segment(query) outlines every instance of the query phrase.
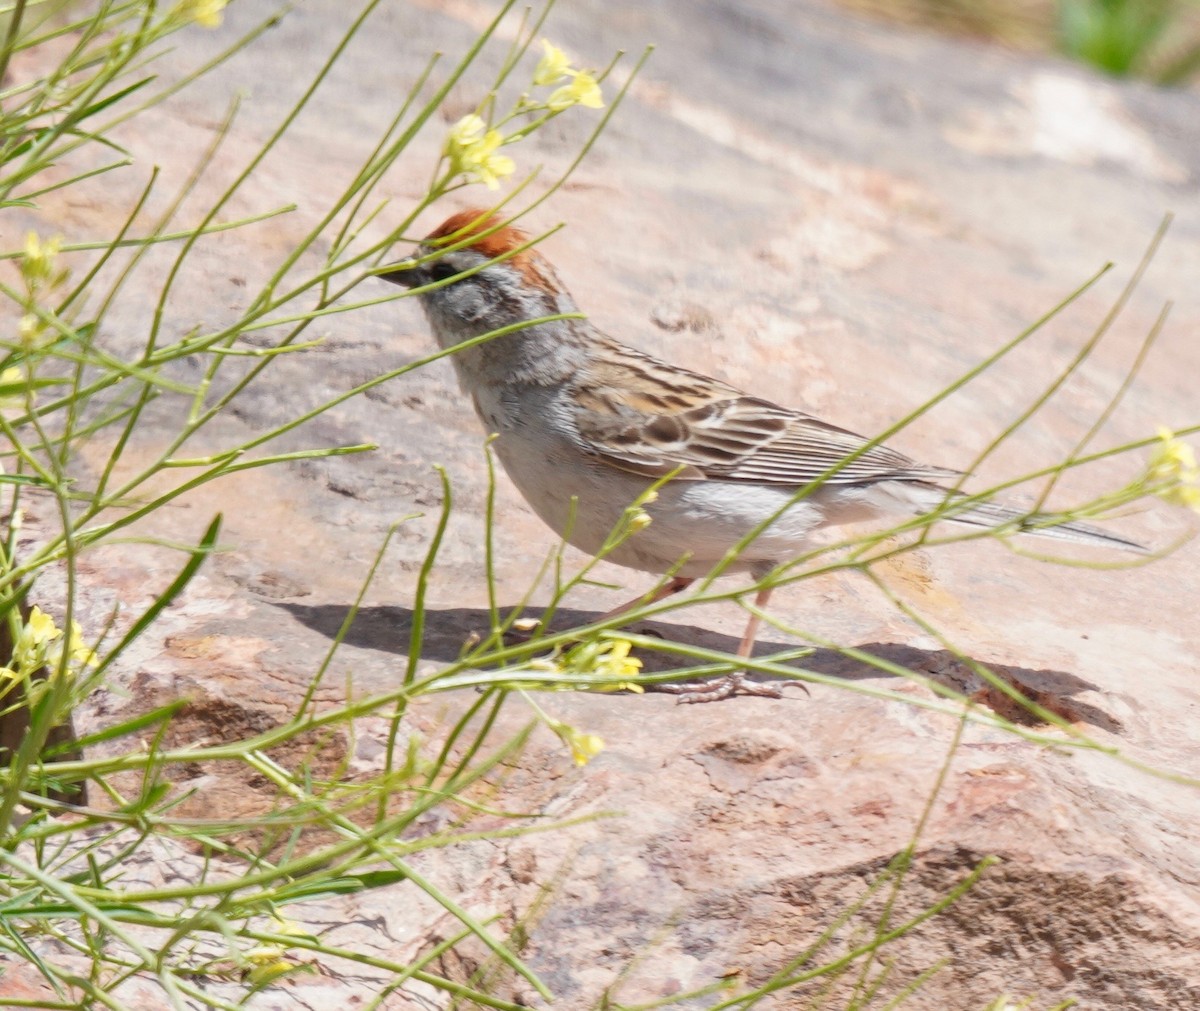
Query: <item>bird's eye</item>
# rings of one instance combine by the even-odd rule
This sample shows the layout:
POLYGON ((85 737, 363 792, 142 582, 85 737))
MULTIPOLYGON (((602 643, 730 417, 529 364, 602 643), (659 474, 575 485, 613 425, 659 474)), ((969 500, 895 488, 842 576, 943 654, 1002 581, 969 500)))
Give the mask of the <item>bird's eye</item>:
POLYGON ((460 271, 452 264, 443 260, 439 260, 430 266, 430 276, 435 281, 441 281, 457 275, 460 271))

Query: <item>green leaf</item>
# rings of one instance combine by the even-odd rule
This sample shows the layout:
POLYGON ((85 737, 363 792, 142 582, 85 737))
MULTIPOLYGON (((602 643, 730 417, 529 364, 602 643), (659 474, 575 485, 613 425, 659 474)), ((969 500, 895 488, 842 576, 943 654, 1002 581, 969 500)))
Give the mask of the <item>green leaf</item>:
POLYGON ((350 876, 347 877, 360 880, 362 889, 372 889, 387 886, 408 879, 410 875, 405 871, 393 868, 378 870, 350 876))
POLYGON ((90 747, 130 735, 156 723, 168 721, 189 702, 185 699, 180 699, 116 725, 48 749, 43 753, 48 758, 60 752, 90 747))
POLYGON ((42 487, 50 487, 49 483, 40 477, 24 475, 0 474, 0 484, 27 485, 42 487))
POLYGON ((193 552, 191 557, 180 573, 160 596, 148 607, 116 646, 108 652, 95 673, 97 677, 132 643, 155 621, 158 616, 186 587, 215 546, 222 521, 222 515, 218 514, 212 521, 193 552))
POLYGON ((103 111, 124 98, 134 93, 157 79, 152 75, 97 101, 83 110, 75 117, 77 121, 81 121, 103 111))

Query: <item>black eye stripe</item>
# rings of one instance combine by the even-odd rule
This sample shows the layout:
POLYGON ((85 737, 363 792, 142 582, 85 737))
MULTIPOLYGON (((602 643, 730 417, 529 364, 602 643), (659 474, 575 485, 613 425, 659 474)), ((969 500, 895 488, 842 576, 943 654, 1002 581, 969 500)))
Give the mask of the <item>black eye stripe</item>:
POLYGON ((440 260, 434 262, 429 269, 430 276, 435 281, 441 281, 458 274, 459 270, 452 264, 444 260, 440 260))

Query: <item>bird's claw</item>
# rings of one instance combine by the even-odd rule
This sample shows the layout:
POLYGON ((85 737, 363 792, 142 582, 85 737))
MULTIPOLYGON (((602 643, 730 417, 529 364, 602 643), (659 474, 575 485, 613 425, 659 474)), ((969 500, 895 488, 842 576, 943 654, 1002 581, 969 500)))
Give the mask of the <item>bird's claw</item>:
POLYGON ((789 687, 799 687, 809 694, 808 688, 802 681, 792 680, 761 682, 749 680, 744 672, 736 672, 721 677, 698 683, 670 684, 656 684, 652 690, 677 695, 677 704, 695 704, 720 701, 738 696, 751 696, 778 699, 784 698, 782 689, 789 687))

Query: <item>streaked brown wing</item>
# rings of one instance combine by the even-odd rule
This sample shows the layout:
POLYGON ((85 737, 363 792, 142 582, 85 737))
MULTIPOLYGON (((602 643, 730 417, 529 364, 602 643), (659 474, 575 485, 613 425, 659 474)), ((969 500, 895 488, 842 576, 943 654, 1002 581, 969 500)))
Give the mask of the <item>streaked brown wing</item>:
MULTIPOLYGON (((869 443, 862 436, 748 395, 713 379, 666 364, 614 343, 603 365, 580 377, 577 393, 579 430, 590 450, 615 467, 656 478, 680 469, 679 480, 717 479, 796 487, 809 483, 869 443)), ((867 483, 890 479, 933 480, 955 476, 953 471, 922 466, 893 449, 874 445, 825 480, 837 484, 867 483)))

